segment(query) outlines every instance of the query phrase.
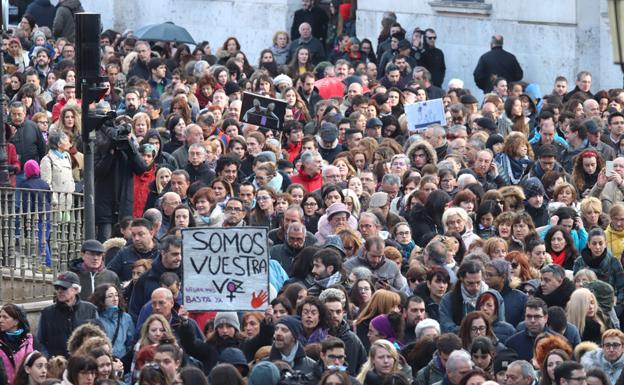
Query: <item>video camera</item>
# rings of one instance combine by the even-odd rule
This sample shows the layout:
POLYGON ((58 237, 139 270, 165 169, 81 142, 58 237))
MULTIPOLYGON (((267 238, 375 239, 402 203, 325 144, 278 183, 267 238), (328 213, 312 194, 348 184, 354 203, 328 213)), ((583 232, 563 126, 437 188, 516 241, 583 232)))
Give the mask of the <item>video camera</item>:
POLYGON ((103 122, 101 130, 111 142, 111 143, 115 150, 121 151, 130 150, 130 145, 129 135, 131 132, 131 126, 127 123, 120 123, 116 122, 117 116, 116 112, 110 111, 103 115, 97 114, 96 116, 104 121, 103 122))

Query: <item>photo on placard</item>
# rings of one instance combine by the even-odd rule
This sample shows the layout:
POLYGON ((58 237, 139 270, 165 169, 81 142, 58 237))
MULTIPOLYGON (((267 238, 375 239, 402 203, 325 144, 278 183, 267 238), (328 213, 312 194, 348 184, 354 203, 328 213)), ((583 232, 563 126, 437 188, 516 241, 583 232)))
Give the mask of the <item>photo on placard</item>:
POLYGON ((285 101, 247 92, 243 92, 241 115, 240 121, 274 130, 283 130, 285 110, 287 105, 285 101))

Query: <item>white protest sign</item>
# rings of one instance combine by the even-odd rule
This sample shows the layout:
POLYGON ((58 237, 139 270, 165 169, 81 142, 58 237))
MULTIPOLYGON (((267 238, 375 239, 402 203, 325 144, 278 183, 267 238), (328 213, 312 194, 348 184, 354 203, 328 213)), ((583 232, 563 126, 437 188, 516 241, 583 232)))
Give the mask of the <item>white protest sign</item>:
POLYGON ((430 100, 404 105, 404 109, 407 117, 409 131, 412 132, 420 131, 433 124, 438 124, 444 126, 446 125, 446 120, 443 102, 442 98, 430 100))
POLYGON ((267 228, 261 227, 240 227, 238 228, 187 228, 182 230, 182 251, 184 275, 184 306, 190 311, 264 311, 268 305, 269 281, 269 258, 267 228))

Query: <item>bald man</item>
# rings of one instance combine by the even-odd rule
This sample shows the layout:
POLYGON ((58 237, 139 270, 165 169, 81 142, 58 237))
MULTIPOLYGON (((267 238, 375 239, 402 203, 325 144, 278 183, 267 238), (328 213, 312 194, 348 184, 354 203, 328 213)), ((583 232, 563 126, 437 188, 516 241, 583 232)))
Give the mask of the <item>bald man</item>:
POLYGON ((290 61, 296 54, 299 47, 306 47, 309 51, 309 59, 311 64, 315 65, 324 60, 325 56, 324 46, 322 42, 312 34, 314 31, 310 23, 306 22, 302 22, 298 27, 299 37, 293 40, 290 46, 288 61, 290 61))

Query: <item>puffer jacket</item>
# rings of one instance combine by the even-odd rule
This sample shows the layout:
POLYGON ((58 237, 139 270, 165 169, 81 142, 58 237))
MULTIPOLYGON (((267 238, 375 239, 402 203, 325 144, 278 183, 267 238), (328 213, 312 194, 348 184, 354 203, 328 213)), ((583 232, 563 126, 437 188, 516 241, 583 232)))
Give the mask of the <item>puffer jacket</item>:
POLYGON ((0 358, 2 361, 8 379, 8 383, 12 383, 14 377, 20 365, 27 355, 36 349, 33 334, 24 332, 19 340, 12 343, 4 332, 0 334, 0 358))
MULTIPOLYGON (((413 163, 413 157, 416 150, 423 150, 427 154, 428 158, 427 164, 431 164, 435 165, 438 161, 437 153, 435 149, 426 141, 422 140, 423 141, 416 141, 407 149, 406 153, 411 162, 413 163)), ((413 164, 412 165, 412 169, 417 169, 413 164)))
POLYGON ((515 327, 505 321, 505 306, 503 298, 497 290, 489 289, 481 294, 477 300, 478 304, 485 293, 489 293, 494 296, 496 301, 497 315, 496 319, 492 323, 493 331, 499 341, 505 341, 516 332, 515 327))
POLYGON ((68 153, 63 153, 64 157, 59 157, 57 152, 49 151, 47 155, 43 157, 40 163, 41 169, 41 177, 50 187, 54 192, 52 196, 52 203, 53 207, 57 207, 62 210, 67 210, 73 207, 73 197, 71 193, 75 191, 75 184, 70 156, 68 153))

